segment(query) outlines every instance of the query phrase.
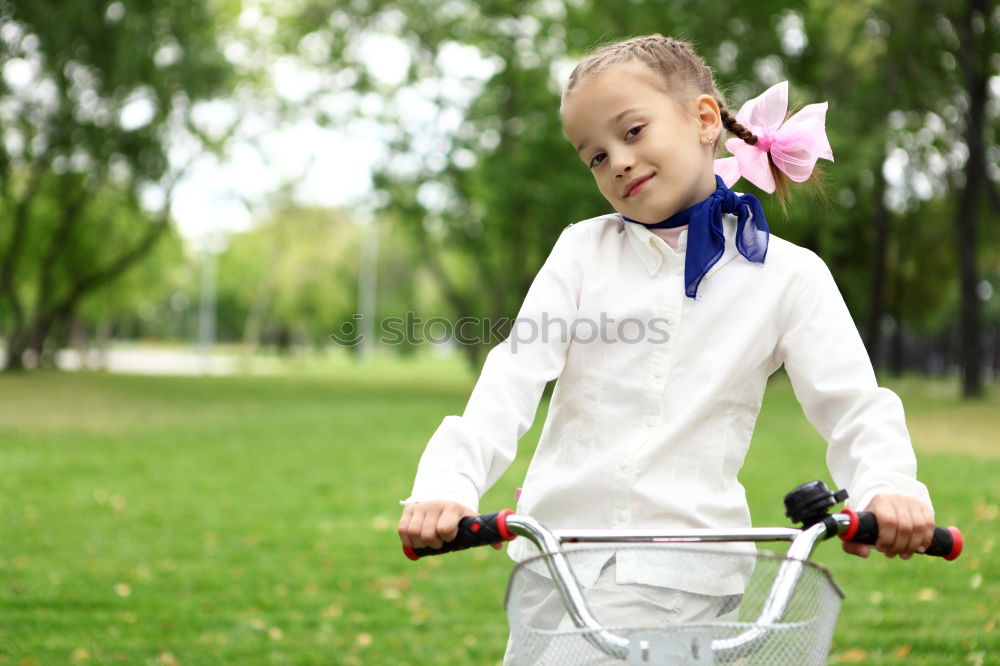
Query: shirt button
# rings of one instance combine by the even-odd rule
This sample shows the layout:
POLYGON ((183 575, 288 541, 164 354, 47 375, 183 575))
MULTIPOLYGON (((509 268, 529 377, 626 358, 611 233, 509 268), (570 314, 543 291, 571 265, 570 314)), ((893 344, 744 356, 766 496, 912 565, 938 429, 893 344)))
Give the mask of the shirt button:
POLYGON ((620 470, 624 472, 628 470, 628 465, 626 461, 622 460, 623 461, 620 461, 618 467, 619 465, 620 470))
POLYGON ((655 423, 655 417, 651 415, 649 415, 644 418, 644 422, 646 426, 652 427, 655 423))
POLYGON ((663 375, 663 369, 659 367, 655 367, 653 370, 653 376, 657 378, 661 378, 663 375))

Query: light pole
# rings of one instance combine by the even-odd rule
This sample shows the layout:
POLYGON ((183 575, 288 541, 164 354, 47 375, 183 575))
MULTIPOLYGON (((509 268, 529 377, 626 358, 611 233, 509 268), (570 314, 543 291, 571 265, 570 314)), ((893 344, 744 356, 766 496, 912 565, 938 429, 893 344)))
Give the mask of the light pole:
POLYGON ((358 287, 358 295, 359 333, 361 337, 358 353, 361 360, 366 361, 371 359, 375 346, 375 318, 376 314, 378 247, 379 241, 377 220, 375 216, 364 213, 359 219, 361 230, 361 236, 358 287))

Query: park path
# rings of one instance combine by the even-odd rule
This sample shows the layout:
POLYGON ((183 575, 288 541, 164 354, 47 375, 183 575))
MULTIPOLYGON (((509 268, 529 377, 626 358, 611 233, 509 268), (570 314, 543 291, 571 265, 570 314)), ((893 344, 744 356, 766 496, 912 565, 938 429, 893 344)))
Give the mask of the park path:
MULTIPOLYGON (((101 369, 111 373, 153 375, 228 375, 237 372, 238 360, 235 356, 219 353, 203 354, 196 348, 165 348, 137 345, 131 346, 112 347, 104 352, 103 357, 96 349, 86 354, 72 349, 60 350, 56 355, 56 366, 63 370, 74 371, 85 369, 101 369)), ((0 365, 4 364, 3 352, 0 350, 0 365)))

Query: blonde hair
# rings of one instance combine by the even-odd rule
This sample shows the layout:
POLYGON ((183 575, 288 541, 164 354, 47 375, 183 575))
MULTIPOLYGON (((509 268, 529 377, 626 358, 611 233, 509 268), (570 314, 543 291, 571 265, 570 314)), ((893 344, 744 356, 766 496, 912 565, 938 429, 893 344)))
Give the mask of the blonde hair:
MULTIPOLYGON (((735 116, 728 110, 723 96, 718 89, 711 69, 695 52, 691 44, 657 34, 602 45, 592 52, 573 69, 563 93, 563 100, 586 78, 606 71, 615 65, 632 62, 638 62, 649 67, 651 71, 662 78, 668 93, 679 99, 674 90, 695 95, 705 94, 711 96, 719 106, 722 124, 730 133, 751 145, 756 144, 759 138, 738 122, 735 116)), ((769 155, 768 160, 776 186, 776 193, 783 205, 788 192, 789 180, 772 162, 769 155)))

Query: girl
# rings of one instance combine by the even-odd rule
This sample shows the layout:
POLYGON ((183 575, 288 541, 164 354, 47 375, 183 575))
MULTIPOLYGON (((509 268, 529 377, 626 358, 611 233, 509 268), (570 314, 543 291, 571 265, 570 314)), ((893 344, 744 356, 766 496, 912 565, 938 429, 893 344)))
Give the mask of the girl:
MULTIPOLYGON (((516 508, 553 528, 738 527, 751 524, 744 491, 738 479, 768 377, 783 364, 807 417, 828 442, 827 463, 835 482, 850 491, 849 506, 876 513, 880 527, 878 551, 906 558, 930 545, 934 522, 927 489, 915 477, 916 465, 898 396, 878 386, 864 346, 828 269, 815 254, 771 235, 758 201, 728 189, 741 175, 770 193, 808 178, 818 157, 833 160, 824 130, 826 104, 815 104, 786 121, 787 84, 779 84, 732 116, 727 109, 708 68, 688 44, 654 34, 602 47, 575 68, 563 93, 560 111, 566 135, 615 212, 566 227, 530 288, 510 337, 491 351, 463 415, 446 417, 427 445, 397 530, 404 545, 438 547, 455 536, 459 518, 474 514, 480 497, 513 461, 517 441, 530 426, 545 383, 558 377, 543 431, 516 508), (725 143, 735 157, 714 161, 723 127, 735 137, 725 143)), ((689 572, 644 563, 619 552, 612 560, 587 562, 576 571, 582 585, 635 583, 665 592, 622 603, 682 619, 720 616, 739 587, 721 577, 712 589, 691 589, 689 572)), ((531 545, 516 539, 508 550, 516 561, 533 555, 531 545)), ((867 557, 868 547, 844 543, 848 552, 867 557)))

